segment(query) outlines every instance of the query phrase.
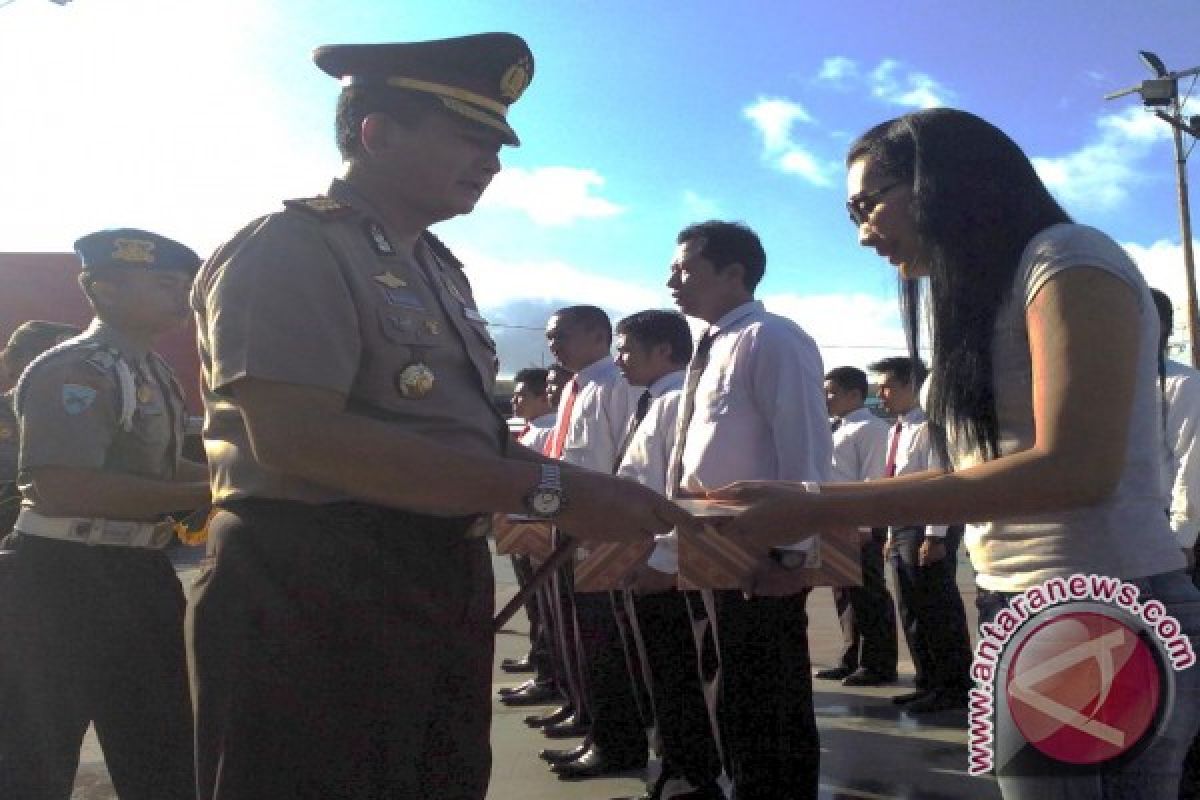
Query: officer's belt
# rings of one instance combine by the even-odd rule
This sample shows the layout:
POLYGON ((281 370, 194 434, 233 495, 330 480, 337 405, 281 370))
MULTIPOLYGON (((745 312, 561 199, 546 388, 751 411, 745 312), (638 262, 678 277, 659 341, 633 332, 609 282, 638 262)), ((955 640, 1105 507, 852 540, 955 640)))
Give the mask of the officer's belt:
POLYGON ((84 544, 159 549, 166 547, 173 535, 172 521, 168 520, 155 523, 97 518, 79 518, 49 517, 27 508, 21 508, 14 529, 21 534, 84 544))

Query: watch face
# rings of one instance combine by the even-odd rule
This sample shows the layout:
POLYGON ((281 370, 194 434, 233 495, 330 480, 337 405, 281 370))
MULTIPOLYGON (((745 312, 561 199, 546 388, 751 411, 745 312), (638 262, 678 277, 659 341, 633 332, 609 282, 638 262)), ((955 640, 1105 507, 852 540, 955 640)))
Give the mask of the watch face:
POLYGON ((536 514, 549 516, 558 512, 561 504, 561 500, 558 492, 548 491, 536 491, 530 499, 530 504, 533 510, 536 514))

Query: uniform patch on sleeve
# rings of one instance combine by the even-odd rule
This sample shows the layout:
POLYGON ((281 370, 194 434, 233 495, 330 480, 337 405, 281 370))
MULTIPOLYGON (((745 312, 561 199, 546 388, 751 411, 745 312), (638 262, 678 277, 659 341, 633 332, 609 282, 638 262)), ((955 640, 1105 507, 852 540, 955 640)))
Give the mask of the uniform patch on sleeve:
POLYGON ((69 415, 77 415, 88 409, 94 401, 97 395, 97 390, 89 386, 69 383, 62 386, 62 401, 64 409, 69 415))

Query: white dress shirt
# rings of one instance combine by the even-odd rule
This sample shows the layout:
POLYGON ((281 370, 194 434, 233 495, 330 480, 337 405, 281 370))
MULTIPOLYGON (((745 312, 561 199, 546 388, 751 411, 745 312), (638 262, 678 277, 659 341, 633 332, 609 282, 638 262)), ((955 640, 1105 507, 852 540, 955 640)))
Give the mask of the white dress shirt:
MULTIPOLYGON (((922 472, 938 467, 939 463, 934 453, 928 429, 928 421, 924 410, 917 406, 898 418, 901 425, 895 458, 895 476, 922 472)), ((931 525, 925 527, 925 536, 930 537, 945 538, 947 531, 947 525, 931 525)), ((890 450, 896 432, 894 424, 888 430, 887 446, 890 450)))
MULTIPOLYGON (((685 373, 681 370, 660 377, 648 388, 653 398, 644 418, 634 434, 617 473, 621 477, 632 479, 662 494, 666 494, 666 477, 677 434, 677 421, 685 373)), ((662 572, 676 573, 678 569, 677 547, 674 538, 668 534, 656 536, 657 544, 647 563, 662 572)))
MULTIPOLYGON (((697 385, 693 412, 684 438, 681 417, 675 448, 672 459, 683 458, 679 484, 685 490, 699 492, 713 490, 740 480, 778 480, 826 482, 831 474, 832 440, 823 388, 824 374, 821 356, 813 340, 792 320, 767 312, 760 301, 751 301, 728 312, 708 329, 714 336, 707 365, 697 385)), ((810 538, 792 547, 807 549, 815 540, 810 538)))
POLYGON ((544 452, 545 445, 552 435, 557 421, 557 412, 551 412, 529 421, 527 430, 518 438, 519 443, 539 453, 544 452))
POLYGON ((841 417, 842 422, 833 435, 832 480, 836 482, 858 482, 877 479, 884 476, 889 433, 889 425, 865 407, 861 407, 841 417))
POLYGON ((581 467, 611 474, 618 450, 630 421, 636 410, 637 399, 641 392, 630 386, 613 360, 607 356, 580 370, 576 376, 580 387, 574 402, 561 457, 563 461, 581 467))
POLYGON ((1165 431, 1167 452, 1164 467, 1165 490, 1169 495, 1169 514, 1171 527, 1178 537, 1181 547, 1188 548, 1195 546, 1200 525, 1200 447, 1197 442, 1200 431, 1200 371, 1173 361, 1167 361, 1164 394, 1166 409, 1165 431))

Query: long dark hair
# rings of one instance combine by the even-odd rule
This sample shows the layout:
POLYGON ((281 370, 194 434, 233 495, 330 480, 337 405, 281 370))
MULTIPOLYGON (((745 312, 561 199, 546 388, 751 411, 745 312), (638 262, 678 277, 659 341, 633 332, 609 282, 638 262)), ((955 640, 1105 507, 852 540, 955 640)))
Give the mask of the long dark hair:
MULTIPOLYGON (((1040 180, 1028 158, 1005 133, 972 113, 942 108, 913 113, 879 124, 858 138, 848 150, 847 165, 866 157, 891 178, 911 182, 912 206, 922 266, 928 270, 931 318, 932 380, 926 410, 931 421, 935 449, 948 465, 946 431, 953 429, 964 444, 991 459, 998 455, 998 435, 992 367, 992 344, 997 313, 1009 296, 1022 253, 1032 237, 1049 226, 1071 221, 1040 180)), ((901 308, 910 354, 916 359, 919 346, 919 288, 916 281, 900 281, 901 308)))

